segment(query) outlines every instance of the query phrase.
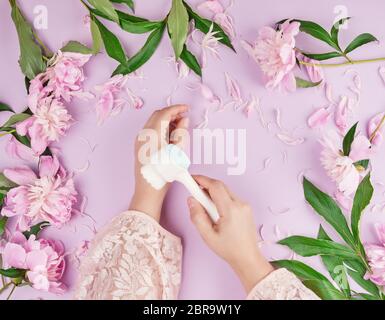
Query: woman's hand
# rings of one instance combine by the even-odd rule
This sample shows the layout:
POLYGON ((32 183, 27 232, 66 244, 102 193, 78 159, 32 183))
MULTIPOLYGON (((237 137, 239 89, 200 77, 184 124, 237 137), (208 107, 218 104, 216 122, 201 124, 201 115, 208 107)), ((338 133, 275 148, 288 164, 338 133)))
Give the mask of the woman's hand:
POLYGON ((273 270, 271 264, 266 260, 258 249, 257 242, 256 226, 253 220, 253 214, 250 206, 240 200, 220 181, 203 176, 193 176, 200 186, 207 191, 215 204, 220 215, 220 219, 217 224, 213 224, 205 210, 198 201, 191 197, 187 200, 190 210, 191 219, 209 248, 226 261, 227 261, 239 277, 247 292, 250 292, 253 287, 273 270))
POLYGON ((158 110, 153 113, 145 125, 142 131, 138 134, 135 145, 135 191, 129 209, 143 212, 151 216, 159 222, 163 201, 168 189, 168 184, 164 186, 161 190, 156 190, 141 176, 140 169, 143 164, 143 159, 139 159, 141 149, 146 144, 155 144, 153 145, 146 145, 146 150, 158 150, 167 144, 174 143, 183 146, 185 136, 183 135, 188 127, 189 119, 182 115, 189 110, 187 105, 175 105, 158 110), (149 131, 154 139, 148 140, 143 139, 149 131))

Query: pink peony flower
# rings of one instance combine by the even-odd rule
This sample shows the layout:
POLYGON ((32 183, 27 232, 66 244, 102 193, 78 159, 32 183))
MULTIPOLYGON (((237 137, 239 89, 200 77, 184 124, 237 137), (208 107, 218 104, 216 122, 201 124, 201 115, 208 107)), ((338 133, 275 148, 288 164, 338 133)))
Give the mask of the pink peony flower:
POLYGON ((84 92, 82 88, 85 78, 82 67, 89 61, 91 55, 87 55, 78 53, 66 52, 63 53, 59 50, 53 60, 51 65, 46 72, 49 76, 49 82, 47 86, 51 88, 56 98, 62 98, 68 102, 71 100, 72 96, 77 96, 85 98, 90 98, 94 97, 90 93, 84 92))
POLYGON ((52 96, 59 100, 62 98, 69 103, 74 95, 86 99, 94 97, 91 93, 83 91, 83 83, 85 79, 83 68, 84 64, 87 63, 91 56, 78 53, 66 52, 62 52, 59 50, 49 63, 49 66, 45 72, 38 75, 31 81, 29 90, 28 103, 30 109, 34 113, 42 100, 49 96, 52 96))
POLYGON ((65 269, 64 248, 61 242, 57 241, 42 239, 37 240, 35 236, 31 235, 28 240, 21 232, 16 232, 11 238, 9 242, 5 245, 2 256, 3 262, 5 268, 17 268, 26 270, 26 278, 35 289, 59 294, 64 292, 67 289, 61 281, 65 269))
POLYGON ((50 97, 41 100, 39 105, 34 112, 34 115, 27 119, 17 124, 16 127, 17 132, 22 136, 27 135, 31 141, 31 147, 36 156, 42 154, 51 142, 58 141, 60 137, 65 135, 72 122, 72 118, 63 104, 59 101, 50 97))
POLYGON ((69 221, 71 217, 73 207, 76 202, 76 192, 72 178, 68 177, 66 172, 56 157, 46 156, 41 156, 39 166, 39 177, 27 166, 11 169, 5 169, 3 173, 7 178, 16 183, 18 187, 12 188, 7 194, 3 207, 0 215, 9 217, 18 216, 18 229, 22 231, 27 230, 33 225, 42 221, 46 221, 53 225, 59 227, 69 221))
POLYGON ((108 117, 116 115, 121 112, 122 108, 127 104, 131 106, 136 109, 139 109, 143 107, 143 100, 127 88, 124 91, 128 98, 122 98, 120 97, 125 87, 129 76, 117 75, 110 79, 105 83, 96 87, 97 90, 101 92, 99 99, 96 106, 96 110, 98 122, 98 125, 101 125, 108 117))
POLYGON ((349 156, 344 156, 339 147, 340 143, 339 137, 334 132, 325 137, 321 142, 324 148, 321 153, 321 162, 329 177, 337 184, 337 188, 339 192, 343 193, 345 197, 348 197, 355 192, 358 186, 360 179, 362 173, 355 167, 354 163, 361 160, 369 159, 372 156, 371 145, 367 138, 363 136, 357 136, 354 140, 351 146, 351 151, 349 156))
POLYGON ((296 22, 285 21, 280 27, 281 28, 277 31, 270 27, 264 27, 259 30, 259 34, 255 45, 251 45, 244 41, 242 43, 243 47, 261 68, 267 80, 266 87, 269 88, 279 88, 291 92, 296 90, 296 81, 293 72, 293 70, 296 64, 295 43, 295 37, 299 32, 300 23, 296 22))
POLYGON ((367 258, 369 265, 371 268, 371 272, 366 272, 365 278, 370 280, 374 283, 380 286, 385 286, 385 224, 375 224, 375 229, 380 242, 380 245, 369 244, 364 246, 365 248, 367 258))

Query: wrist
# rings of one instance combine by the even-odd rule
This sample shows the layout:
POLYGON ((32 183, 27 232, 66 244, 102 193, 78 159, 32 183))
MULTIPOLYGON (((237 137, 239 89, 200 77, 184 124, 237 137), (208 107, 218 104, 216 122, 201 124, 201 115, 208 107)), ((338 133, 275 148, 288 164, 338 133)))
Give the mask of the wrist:
POLYGON ((247 293, 248 293, 264 278, 271 273, 274 269, 273 267, 261 253, 258 250, 251 255, 248 255, 244 258, 237 261, 231 265, 234 271, 238 276, 244 287, 247 293))
POLYGON ((150 186, 144 186, 139 184, 135 188, 135 190, 130 203, 129 210, 134 210, 142 212, 152 217, 159 222, 163 203, 167 191, 165 187, 160 191, 154 189, 150 186))

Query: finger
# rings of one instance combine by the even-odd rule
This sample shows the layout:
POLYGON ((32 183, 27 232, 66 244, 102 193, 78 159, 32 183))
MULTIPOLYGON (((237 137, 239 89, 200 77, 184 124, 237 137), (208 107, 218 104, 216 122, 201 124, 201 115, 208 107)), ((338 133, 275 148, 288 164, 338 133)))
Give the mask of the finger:
POLYGON ((186 147, 189 140, 188 139, 189 135, 187 130, 189 125, 189 119, 185 117, 183 117, 173 123, 173 129, 171 129, 170 138, 170 143, 176 144, 177 145, 182 148, 186 147))
MULTIPOLYGON (((240 202, 241 201, 239 197, 233 192, 231 191, 227 185, 222 182, 223 187, 224 187, 228 194, 230 198, 234 201, 240 202)), ((216 181, 217 180, 201 175, 193 175, 194 179, 203 187, 203 186, 198 180, 204 183, 209 179, 212 181, 216 181)))
POLYGON ((178 116, 188 111, 188 106, 186 105, 174 105, 162 109, 158 111, 157 110, 156 116, 158 119, 159 120, 171 121, 176 119, 177 117, 178 116))
POLYGON ((230 205, 233 201, 230 196, 225 186, 221 181, 210 178, 205 176, 199 175, 193 175, 193 177, 198 184, 202 187, 207 190, 210 196, 217 208, 220 214, 222 215, 226 212, 230 205))
POLYGON ((215 234, 215 230, 213 228, 213 224, 205 210, 202 206, 197 200, 192 197, 188 197, 188 204, 190 211, 190 217, 193 223, 204 240, 204 241, 209 243, 215 234))

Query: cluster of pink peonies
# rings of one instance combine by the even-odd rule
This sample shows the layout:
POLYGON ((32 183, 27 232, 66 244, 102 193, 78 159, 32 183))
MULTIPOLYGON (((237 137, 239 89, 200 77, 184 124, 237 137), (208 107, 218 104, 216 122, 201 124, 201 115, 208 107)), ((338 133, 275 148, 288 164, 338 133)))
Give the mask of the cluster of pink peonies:
POLYGON ((20 232, 15 232, 3 248, 1 248, 2 253, 3 267, 8 268, 15 268, 25 270, 25 279, 34 288, 40 290, 59 294, 64 292, 66 288, 61 281, 65 268, 64 252, 64 248, 61 242, 57 241, 42 239, 36 239, 35 235, 31 235, 28 239, 20 232))
POLYGON ((31 81, 29 89, 28 106, 32 113, 31 117, 16 125, 17 133, 23 136, 27 135, 31 141, 31 148, 36 156, 42 154, 46 148, 52 142, 56 141, 66 133, 72 122, 72 117, 68 112, 62 101, 70 102, 73 96, 88 99, 94 96, 88 92, 86 92, 82 89, 85 78, 83 71, 84 64, 87 63, 91 56, 78 53, 64 52, 58 51, 49 63, 49 65, 45 72, 38 75, 31 81))
MULTIPOLYGON (((256 62, 260 67, 264 75, 266 82, 266 87, 272 89, 278 88, 283 91, 291 92, 295 91, 297 87, 296 80, 294 73, 296 64, 296 59, 309 63, 313 63, 313 60, 302 55, 296 48, 296 44, 295 37, 299 34, 300 22, 287 20, 280 25, 278 30, 265 26, 259 30, 257 39, 255 43, 251 44, 245 41, 240 42, 247 52, 256 62)), ((312 82, 318 82, 323 80, 324 76, 321 68, 313 65, 305 65, 306 70, 309 77, 312 82)))
POLYGON ((32 225, 44 221, 48 222, 52 225, 60 227, 70 220, 77 193, 72 178, 68 176, 65 170, 60 164, 56 157, 46 156, 41 156, 39 164, 39 177, 30 168, 26 166, 10 169, 5 169, 3 173, 7 178, 19 186, 11 189, 7 194, 1 213, 2 216, 11 217, 17 217, 17 229, 21 231, 29 230, 32 225))
POLYGON ((375 228, 378 238, 380 242, 380 245, 369 244, 365 245, 365 249, 370 268, 371 268, 371 272, 369 272, 365 275, 366 279, 370 279, 374 283, 380 286, 385 286, 385 224, 375 224, 375 228))

